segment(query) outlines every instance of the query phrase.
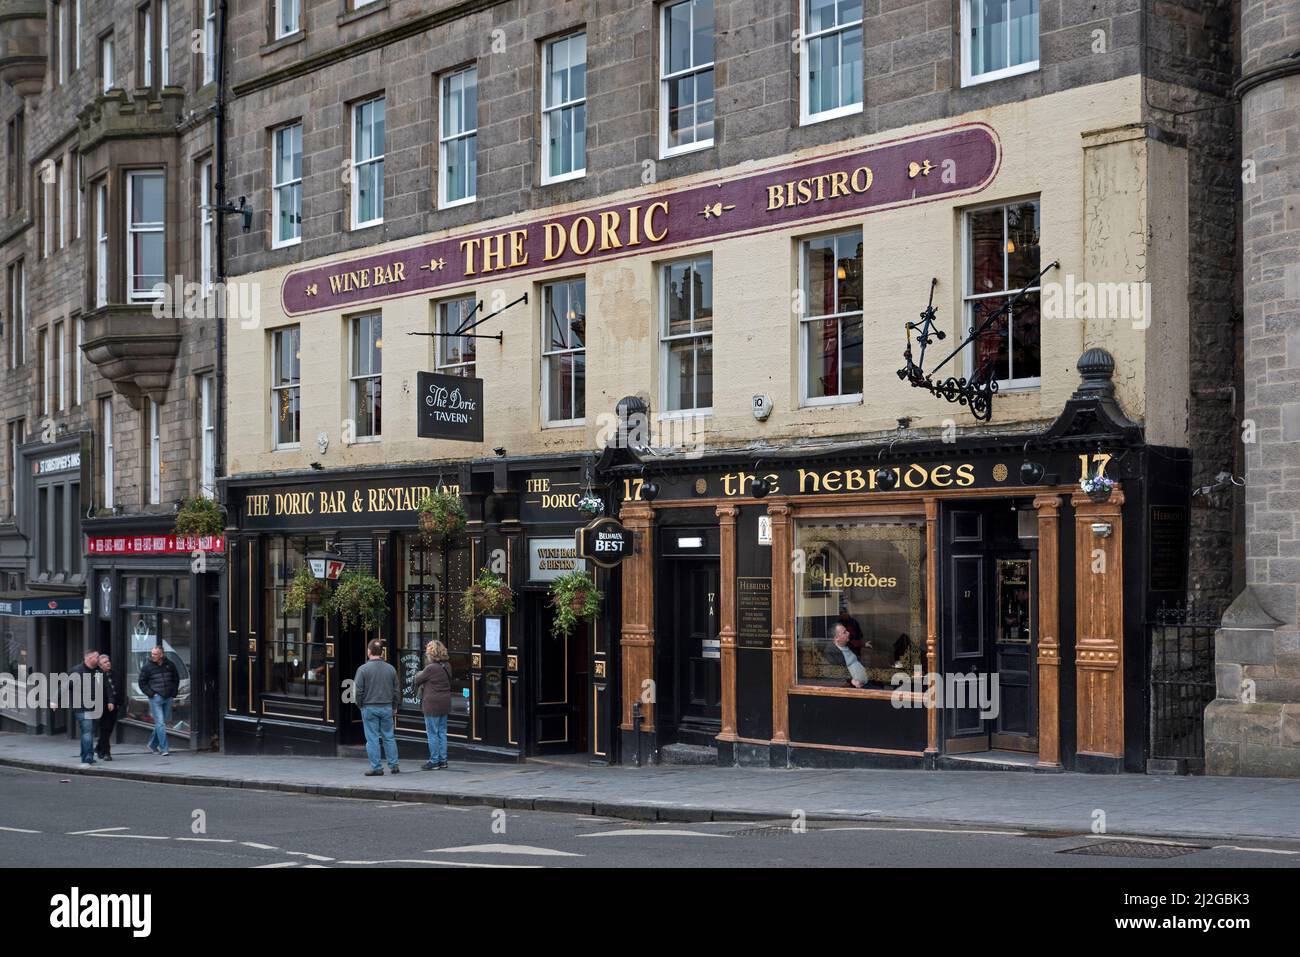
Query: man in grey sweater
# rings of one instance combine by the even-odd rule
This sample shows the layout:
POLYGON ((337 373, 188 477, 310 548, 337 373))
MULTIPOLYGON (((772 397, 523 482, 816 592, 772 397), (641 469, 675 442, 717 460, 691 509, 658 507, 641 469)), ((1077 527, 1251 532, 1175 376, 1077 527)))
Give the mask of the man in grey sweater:
POLYGON ((368 660, 357 671, 354 683, 355 701, 361 712, 366 742, 366 749, 371 768, 365 772, 365 776, 383 776, 381 757, 387 757, 391 773, 400 773, 398 754, 394 731, 395 720, 400 701, 400 690, 396 669, 383 658, 384 642, 374 638, 367 646, 368 660), (381 755, 381 739, 384 747, 381 755))

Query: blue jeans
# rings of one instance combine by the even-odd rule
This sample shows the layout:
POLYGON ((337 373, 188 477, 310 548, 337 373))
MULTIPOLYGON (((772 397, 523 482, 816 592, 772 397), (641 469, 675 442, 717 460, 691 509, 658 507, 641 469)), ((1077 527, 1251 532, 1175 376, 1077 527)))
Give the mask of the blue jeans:
POLYGON ((166 728, 171 716, 172 698, 164 698, 159 695, 150 695, 148 699, 150 712, 153 723, 153 730, 148 740, 148 747, 156 746, 164 755, 169 751, 166 728))
POLYGON ((387 756, 390 768, 398 766, 398 753, 394 730, 394 716, 392 707, 382 706, 362 706, 361 710, 366 742, 366 751, 372 770, 381 770, 381 757, 387 756), (381 738, 384 752, 381 756, 381 738))
POLYGON ((80 759, 82 763, 94 763, 94 735, 95 719, 87 712, 74 712, 78 725, 80 736, 80 759))
POLYGON ((448 715, 434 716, 425 715, 424 719, 430 752, 430 761, 435 764, 447 762, 447 729, 448 715))

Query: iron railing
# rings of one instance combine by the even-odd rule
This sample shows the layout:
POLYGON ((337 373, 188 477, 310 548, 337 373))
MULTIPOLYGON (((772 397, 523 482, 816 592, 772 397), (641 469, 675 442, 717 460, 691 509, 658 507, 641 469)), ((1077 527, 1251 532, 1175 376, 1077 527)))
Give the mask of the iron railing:
POLYGON ((1151 659, 1150 738, 1149 754, 1152 759, 1185 762, 1186 771, 1198 772, 1204 769, 1204 710, 1215 697, 1215 635, 1221 616, 1218 611, 1189 605, 1185 607, 1161 607, 1147 626, 1151 659))

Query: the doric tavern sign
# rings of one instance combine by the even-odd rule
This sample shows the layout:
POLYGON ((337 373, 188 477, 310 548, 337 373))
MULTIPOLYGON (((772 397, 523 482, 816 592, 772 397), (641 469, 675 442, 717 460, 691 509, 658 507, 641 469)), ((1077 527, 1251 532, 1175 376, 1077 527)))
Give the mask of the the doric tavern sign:
POLYGON ((476 442, 483 441, 483 380, 475 378, 467 378, 436 373, 418 372, 417 377, 418 404, 417 417, 417 432, 420 437, 476 442))
POLYGON ((624 201, 489 231, 466 232, 402 249, 291 271, 282 282, 281 299, 284 312, 292 316, 406 296, 495 276, 535 272, 601 258, 620 257, 859 213, 863 213, 979 192, 991 183, 1001 163, 1001 144, 990 126, 972 122, 930 134, 829 153, 804 162, 728 176, 685 189, 654 188, 624 201))

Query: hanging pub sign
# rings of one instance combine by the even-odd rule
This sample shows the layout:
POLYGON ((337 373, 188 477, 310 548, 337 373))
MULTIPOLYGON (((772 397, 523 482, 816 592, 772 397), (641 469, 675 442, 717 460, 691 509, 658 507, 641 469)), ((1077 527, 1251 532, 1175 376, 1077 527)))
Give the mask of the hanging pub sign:
POLYGON ((474 442, 483 442, 483 383, 481 379, 454 376, 437 373, 419 372, 417 378, 419 407, 417 412, 418 432, 419 437, 474 442))
POLYGON ((586 558, 603 568, 613 568, 633 553, 633 533, 612 517, 601 517, 576 532, 577 553, 579 557, 586 558))
POLYGON ((338 579, 346 563, 340 554, 336 553, 322 552, 320 553, 308 553, 307 560, 309 568, 315 578, 319 580, 334 581, 338 579))

